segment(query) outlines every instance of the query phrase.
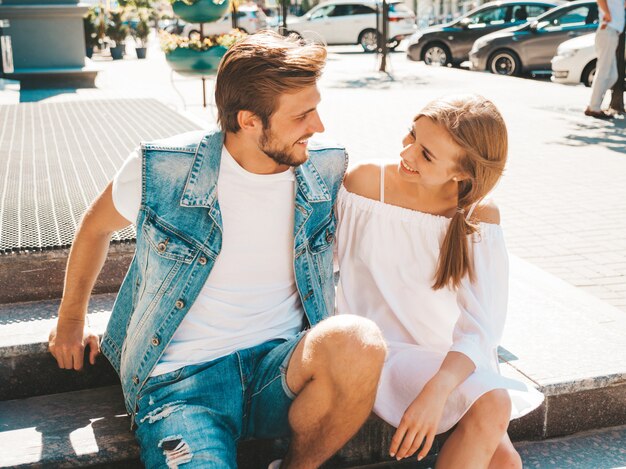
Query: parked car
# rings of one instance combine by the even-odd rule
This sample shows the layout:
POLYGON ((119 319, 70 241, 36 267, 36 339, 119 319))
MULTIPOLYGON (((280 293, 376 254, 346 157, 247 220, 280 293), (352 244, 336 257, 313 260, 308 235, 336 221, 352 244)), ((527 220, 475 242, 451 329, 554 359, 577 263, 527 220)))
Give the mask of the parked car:
MULTIPOLYGON (((324 2, 314 7, 301 17, 297 17, 289 20, 287 25, 290 32, 294 32, 306 39, 322 42, 328 45, 353 44, 360 44, 366 53, 376 51, 377 43, 376 14, 377 4, 376 0, 335 0, 324 2)), ((389 46, 392 50, 397 47, 402 39, 411 35, 417 30, 415 14, 406 6, 402 0, 391 0, 389 4, 389 46)))
MULTIPOLYGON (((237 15, 238 28, 246 33, 251 34, 268 27, 267 15, 261 9, 255 6, 243 5, 238 8, 237 15)), ((229 12, 218 20, 214 22, 204 24, 204 35, 212 35, 225 34, 232 30, 232 13, 229 12)), ((184 26, 181 36, 188 36, 200 33, 200 24, 194 23, 189 23, 184 26)))
POLYGON ((557 53, 552 59, 552 81, 565 84, 578 84, 582 82, 585 86, 590 87, 595 76, 597 56, 595 49, 595 33, 568 40, 558 46, 557 53))
POLYGON ((476 40, 470 52, 471 68, 477 70, 487 70, 493 73, 507 75, 518 75, 523 72, 543 70, 551 71, 551 60, 557 51, 558 45, 568 39, 593 32, 598 28, 598 10, 597 3, 592 0, 577 0, 560 6, 539 17, 534 21, 521 26, 489 34, 476 40))
POLYGON ((523 24, 560 4, 560 0, 519 0, 517 1, 501 1, 489 2, 449 23, 429 27, 417 32, 410 38, 407 53, 408 58, 415 61, 423 61, 428 65, 445 65, 450 64, 457 65, 467 60, 471 48, 475 40, 484 35, 510 27, 523 24))

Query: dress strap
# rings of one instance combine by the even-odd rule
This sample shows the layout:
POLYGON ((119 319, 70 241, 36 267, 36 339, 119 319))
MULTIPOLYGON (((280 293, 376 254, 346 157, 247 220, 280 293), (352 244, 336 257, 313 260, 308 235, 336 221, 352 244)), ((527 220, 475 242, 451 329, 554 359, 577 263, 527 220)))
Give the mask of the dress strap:
POLYGON ((469 220, 470 220, 472 214, 478 204, 478 200, 477 202, 473 203, 470 208, 466 216, 466 221, 469 220))
POLYGON ((385 173, 385 166, 384 162, 380 164, 380 202, 384 203, 384 199, 385 173))

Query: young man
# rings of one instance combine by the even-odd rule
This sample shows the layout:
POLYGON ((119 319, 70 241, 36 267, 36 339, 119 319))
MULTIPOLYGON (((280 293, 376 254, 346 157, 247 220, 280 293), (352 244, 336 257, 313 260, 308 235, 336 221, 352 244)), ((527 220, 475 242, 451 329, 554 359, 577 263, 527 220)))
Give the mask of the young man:
POLYGON ((324 129, 317 111, 320 96, 316 85, 327 56, 322 46, 304 45, 269 32, 246 38, 226 52, 218 72, 215 92, 220 128, 205 135, 194 133, 144 145, 130 158, 84 216, 71 251, 57 328, 51 332, 50 349, 62 368, 81 369, 84 346, 89 343, 92 362, 98 352, 98 341, 84 324, 89 294, 106 256, 111 233, 136 220, 137 234, 136 254, 120 289, 101 349, 120 374, 127 409, 133 418, 145 467, 236 468, 236 443, 242 439, 293 436, 281 468, 314 468, 330 457, 355 433, 369 415, 385 353, 383 340, 375 324, 353 316, 332 317, 334 294, 332 265, 335 224, 333 206, 348 161, 344 148, 307 144, 310 137, 324 129))

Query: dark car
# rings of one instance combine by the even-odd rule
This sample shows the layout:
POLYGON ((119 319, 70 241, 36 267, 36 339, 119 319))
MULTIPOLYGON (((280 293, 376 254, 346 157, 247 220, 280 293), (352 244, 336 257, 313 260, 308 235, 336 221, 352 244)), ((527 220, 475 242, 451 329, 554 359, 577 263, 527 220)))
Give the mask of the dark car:
POLYGON ((510 75, 518 75, 524 72, 535 71, 551 71, 551 59, 556 55, 559 44, 569 39, 594 32, 598 26, 598 9, 596 1, 590 0, 578 0, 560 6, 531 22, 520 27, 512 28, 484 36, 476 41, 470 53, 471 68, 478 70, 487 70, 497 74, 510 75))
POLYGON ((484 35, 510 27, 523 24, 562 3, 560 0, 516 0, 512 1, 499 1, 487 3, 452 22, 426 28, 418 32, 411 37, 407 51, 407 57, 412 60, 417 61, 423 60, 427 65, 443 65, 452 64, 456 65, 468 59, 468 55, 475 40, 484 35))

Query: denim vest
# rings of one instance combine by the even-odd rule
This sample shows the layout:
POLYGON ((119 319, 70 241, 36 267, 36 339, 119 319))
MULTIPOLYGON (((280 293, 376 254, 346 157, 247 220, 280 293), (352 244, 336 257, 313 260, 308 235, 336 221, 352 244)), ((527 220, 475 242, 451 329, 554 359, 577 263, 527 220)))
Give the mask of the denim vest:
MULTIPOLYGON (((102 343, 102 350, 120 376, 127 409, 133 418, 139 393, 178 327, 203 287, 221 250, 223 229, 219 203, 216 192, 224 134, 215 130, 206 135, 195 132, 160 141, 142 144, 142 200, 136 224, 137 236, 135 255, 119 291, 102 343)), ((294 269, 296 284, 308 324, 313 326, 331 314, 334 308, 333 249, 336 222, 333 208, 347 165, 347 154, 341 146, 324 146, 310 143, 308 161, 295 169, 294 269)))

